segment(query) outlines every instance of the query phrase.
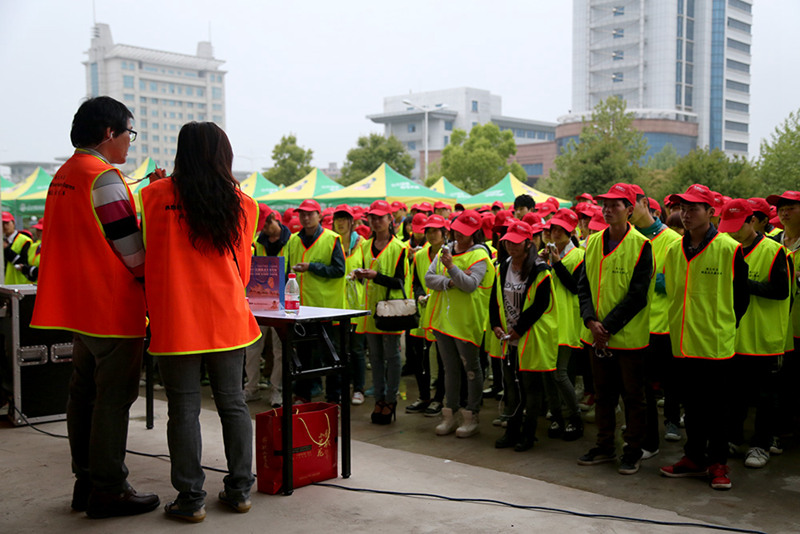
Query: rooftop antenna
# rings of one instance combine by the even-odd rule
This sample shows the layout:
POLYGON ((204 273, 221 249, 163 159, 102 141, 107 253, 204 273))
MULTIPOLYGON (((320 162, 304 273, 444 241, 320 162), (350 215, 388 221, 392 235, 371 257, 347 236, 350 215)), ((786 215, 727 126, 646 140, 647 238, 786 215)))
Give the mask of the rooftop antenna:
POLYGON ((93 25, 95 25, 97 24, 96 19, 96 4, 95 0, 92 0, 93 16, 93 25))

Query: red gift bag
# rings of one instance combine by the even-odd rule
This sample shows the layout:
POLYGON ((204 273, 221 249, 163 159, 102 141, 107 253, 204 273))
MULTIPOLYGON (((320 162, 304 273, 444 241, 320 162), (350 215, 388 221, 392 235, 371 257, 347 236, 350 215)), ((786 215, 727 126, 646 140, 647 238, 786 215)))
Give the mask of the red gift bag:
MULTIPOLYGON (((292 406, 293 442, 293 487, 295 488, 337 477, 338 463, 337 459, 338 413, 338 405, 324 402, 315 402, 292 406)), ((282 416, 282 407, 256 415, 257 479, 258 492, 276 494, 282 489, 282 473, 283 461, 281 420, 282 416)))

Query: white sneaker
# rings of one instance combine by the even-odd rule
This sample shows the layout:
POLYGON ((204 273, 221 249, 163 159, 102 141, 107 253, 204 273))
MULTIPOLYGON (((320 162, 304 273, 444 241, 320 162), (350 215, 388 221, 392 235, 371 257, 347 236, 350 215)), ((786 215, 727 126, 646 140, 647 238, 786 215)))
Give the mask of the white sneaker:
POLYGON ((283 401, 282 396, 282 391, 274 386, 270 388, 270 405, 274 408, 280 407, 283 401))
POLYGON ((761 468, 765 466, 769 460, 769 453, 760 447, 753 447, 748 450, 744 463, 746 467, 753 468, 761 468))
POLYGON ((441 436, 450 434, 458 428, 458 424, 451 408, 442 408, 442 422, 436 426, 435 431, 436 435, 441 436))
POLYGON ((655 449, 654 451, 650 451, 645 449, 642 449, 642 453, 641 460, 647 460, 654 457, 659 454, 660 450, 661 449, 655 449))
POLYGON ((244 398, 245 402, 251 402, 259 400, 262 398, 258 390, 254 391, 244 390, 244 398))
POLYGON ((464 438, 472 436, 479 432, 479 424, 478 413, 463 409, 461 412, 463 420, 462 425, 456 429, 456 436, 459 438, 464 438))
POLYGON ((365 398, 363 393, 359 391, 355 391, 357 392, 354 392, 352 397, 351 402, 353 405, 360 405, 364 403, 365 402, 365 398))
POLYGON ((782 445, 778 437, 773 437, 770 447, 769 452, 772 455, 781 455, 784 451, 782 445))

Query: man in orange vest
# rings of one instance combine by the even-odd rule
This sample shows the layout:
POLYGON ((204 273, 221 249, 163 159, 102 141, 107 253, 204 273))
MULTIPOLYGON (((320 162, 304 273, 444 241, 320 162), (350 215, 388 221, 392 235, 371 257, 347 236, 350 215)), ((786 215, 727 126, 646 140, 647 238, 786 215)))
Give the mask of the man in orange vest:
POLYGON ((137 398, 145 332, 144 251, 132 196, 119 171, 111 165, 125 163, 129 146, 136 136, 132 126, 132 114, 125 105, 109 97, 102 96, 85 101, 74 116, 70 136, 76 152, 57 172, 49 187, 46 205, 48 224, 44 229, 38 291, 31 326, 37 328, 74 331, 72 376, 67 407, 67 423, 75 482, 71 507, 94 518, 141 514, 155 509, 161 502, 156 494, 138 494, 127 481, 128 471, 125 462, 129 409, 137 398))

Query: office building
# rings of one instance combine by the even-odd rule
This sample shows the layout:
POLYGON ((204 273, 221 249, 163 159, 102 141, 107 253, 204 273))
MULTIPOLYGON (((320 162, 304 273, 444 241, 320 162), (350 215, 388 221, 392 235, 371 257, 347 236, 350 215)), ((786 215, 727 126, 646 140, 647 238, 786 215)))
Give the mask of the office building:
MULTIPOLYGON (((558 120, 561 125, 572 125, 575 130, 582 117, 588 117, 596 104, 612 95, 621 96, 635 115, 651 146, 650 155, 661 150, 669 142, 682 155, 696 147, 720 148, 730 155, 748 156, 750 87, 752 9, 752 0, 664 0, 645 2, 641 0, 574 0, 573 23, 573 84, 572 113, 558 120)), ((566 132, 570 138, 576 132, 566 132)))
POLYGON ((135 168, 147 157, 151 157, 157 165, 169 170, 173 164, 179 130, 184 123, 192 121, 212 121, 225 129, 225 71, 219 69, 224 61, 214 58, 211 42, 198 42, 196 56, 113 43, 110 27, 106 24, 95 24, 86 66, 87 97, 108 95, 126 104, 135 116, 134 129, 139 133, 136 141, 131 144, 127 163, 123 168, 128 171, 135 168))
MULTIPOLYGON (((366 116, 373 122, 384 125, 386 137, 394 136, 404 144, 416 163, 412 175, 415 179, 425 176, 421 170, 425 157, 425 123, 427 115, 428 147, 429 162, 433 161, 432 152, 437 156, 449 142, 454 129, 461 129, 469 132, 473 126, 490 122, 498 125, 501 131, 512 130, 517 146, 529 144, 544 143, 555 140, 555 123, 506 116, 502 115, 502 98, 485 90, 463 87, 454 89, 414 93, 384 98, 383 113, 366 116)), ((540 176, 543 166, 539 161, 526 168, 529 175, 540 176)))

